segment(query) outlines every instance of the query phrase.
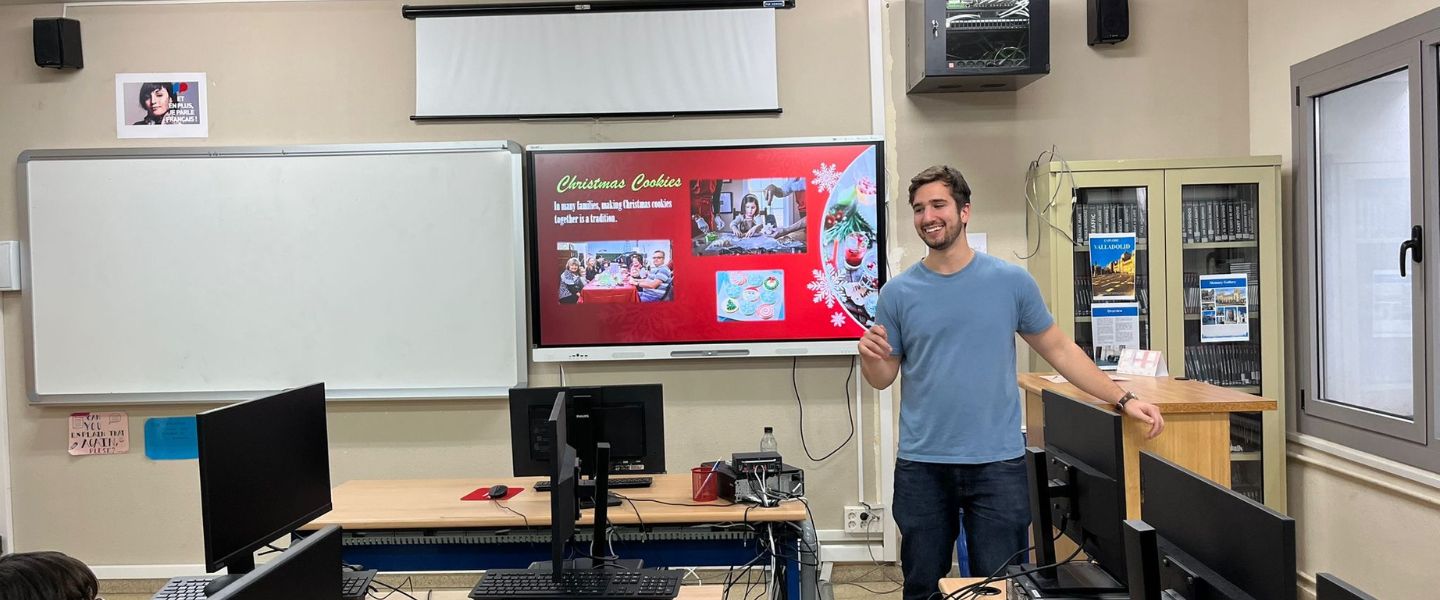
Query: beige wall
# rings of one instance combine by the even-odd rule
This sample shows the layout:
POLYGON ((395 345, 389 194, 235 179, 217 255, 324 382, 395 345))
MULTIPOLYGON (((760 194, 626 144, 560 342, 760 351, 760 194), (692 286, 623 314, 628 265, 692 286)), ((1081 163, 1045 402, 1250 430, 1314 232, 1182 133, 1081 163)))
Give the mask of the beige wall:
MULTIPOLYGON (((1131 38, 1118 46, 1087 47, 1085 2, 1051 1, 1051 73, 1017 92, 905 95, 904 3, 892 2, 886 13, 893 35, 887 40, 888 90, 891 95, 897 170, 889 174, 897 194, 904 194, 909 178, 931 164, 948 163, 962 170, 973 191, 970 231, 988 233, 989 254, 1023 266, 1027 252, 1024 180, 1028 163, 1053 146, 1066 160, 1226 156, 1247 154, 1245 1, 1176 2, 1167 0, 1130 0, 1131 38)), ((901 195, 889 208, 900 250, 892 251, 891 272, 897 272, 922 258, 926 249, 914 233, 909 209, 901 195)), ((1017 342, 1017 364, 1026 365, 1023 342, 1017 342)))
MULTIPOLYGON (((154 142, 115 139, 113 79, 116 72, 205 71, 210 80, 210 146, 509 139, 523 143, 608 142, 868 134, 871 124, 864 0, 809 2, 778 14, 782 116, 589 123, 484 122, 416 125, 407 119, 413 110, 413 23, 400 17, 400 0, 340 2, 71 7, 68 14, 83 21, 86 68, 76 73, 41 70, 31 62, 30 19, 61 14, 59 4, 0 6, 0 157, 15 157, 22 149, 194 145, 196 141, 154 142)), ((192 414, 205 406, 131 406, 132 453, 121 456, 71 458, 65 451, 66 415, 83 407, 37 408, 26 404, 22 307, 18 295, 3 297, 16 535, 19 549, 61 549, 93 565, 197 564, 202 558, 195 461, 153 462, 143 457, 143 419, 153 416, 192 414)), ((673 471, 732 451, 756 449, 762 426, 775 425, 782 454, 806 469, 819 528, 840 529, 840 506, 856 500, 855 444, 820 466, 802 459, 789 361, 736 359, 575 366, 566 370, 568 383, 661 382, 667 389, 667 454, 673 471)), ((330 408, 333 479, 509 475, 508 414, 503 399, 490 401, 337 403, 330 408)), ((837 445, 848 431, 843 387, 849 359, 801 358, 798 379, 806 401, 807 439, 816 452, 837 445)), ((18 238, 14 168, 0 169, 0 239, 18 238)), ((559 383, 555 366, 534 366, 531 379, 538 384, 559 383)))
MULTIPOLYGON (((1439 490, 1333 454, 1291 442, 1288 449, 1289 512, 1297 521, 1298 564, 1302 590, 1312 597, 1315 572, 1332 572, 1382 599, 1433 598, 1440 585, 1440 572, 1416 566, 1433 562, 1436 534, 1440 527, 1439 490)), ((1292 152, 1290 66, 1436 7, 1435 1, 1391 0, 1384 2, 1346 2, 1342 0, 1252 0, 1249 4, 1249 59, 1250 153, 1284 155, 1284 194, 1290 198, 1292 152)), ((1416 468, 1394 465, 1394 471, 1426 479, 1416 468)))
MULTIPOLYGON (((1172 158, 1246 154, 1247 106, 1245 8, 1243 0, 1176 2, 1164 0, 1130 0, 1132 38, 1115 47, 1086 46, 1085 2, 1051 1, 1051 73, 1017 92, 904 95, 905 44, 900 34, 886 42, 895 75, 891 83, 899 164, 892 185, 902 193, 910 177, 932 163, 949 163, 962 170, 974 191, 970 231, 989 233, 990 254, 1023 264, 1013 253, 1025 253, 1025 208, 1022 193, 1027 164, 1053 145, 1065 159, 1172 158)), ((914 234, 907 205, 897 201, 890 212, 901 229, 902 267, 923 257, 924 247, 914 234)), ((890 3, 891 32, 900 33, 904 13, 901 1, 890 3)))

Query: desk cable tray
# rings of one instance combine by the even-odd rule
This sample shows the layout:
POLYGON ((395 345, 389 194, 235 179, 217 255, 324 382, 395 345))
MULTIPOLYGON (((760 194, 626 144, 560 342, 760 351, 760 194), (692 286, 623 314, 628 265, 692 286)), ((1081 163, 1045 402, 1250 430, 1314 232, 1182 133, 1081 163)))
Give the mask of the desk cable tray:
MULTIPOLYGON (((433 532, 415 531, 390 532, 344 533, 343 542, 345 546, 433 545, 474 545, 530 543, 548 543, 551 539, 548 530, 528 532, 522 527, 496 531, 439 530, 433 532)), ((726 529, 707 526, 703 527, 657 527, 646 530, 630 527, 615 527, 612 536, 613 540, 631 542, 654 541, 683 541, 752 540, 756 538, 755 532, 741 529, 726 529)), ((575 540, 588 543, 594 535, 588 531, 575 531, 575 540)))

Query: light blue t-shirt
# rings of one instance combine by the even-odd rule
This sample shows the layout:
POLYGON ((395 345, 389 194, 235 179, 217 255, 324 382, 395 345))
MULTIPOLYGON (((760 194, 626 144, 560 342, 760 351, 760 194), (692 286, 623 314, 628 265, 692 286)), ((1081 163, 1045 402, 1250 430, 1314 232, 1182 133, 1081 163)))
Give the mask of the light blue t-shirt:
POLYGON ((1054 323, 1034 279, 1023 269, 986 254, 978 253, 963 270, 946 276, 917 263, 885 284, 880 292, 876 321, 885 327, 893 355, 900 356, 903 387, 899 457, 917 462, 975 464, 1014 459, 1024 453, 1015 356, 1015 333, 1041 333, 1054 323))

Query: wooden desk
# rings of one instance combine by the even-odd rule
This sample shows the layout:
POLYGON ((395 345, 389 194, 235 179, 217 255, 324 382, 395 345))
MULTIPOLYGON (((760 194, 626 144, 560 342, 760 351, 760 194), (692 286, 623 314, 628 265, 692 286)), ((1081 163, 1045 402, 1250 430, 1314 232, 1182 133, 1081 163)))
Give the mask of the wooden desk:
MULTIPOLYGON (((385 571, 472 570, 491 568, 522 568, 549 557, 550 495, 532 489, 539 477, 517 478, 425 480, 352 480, 333 488, 331 512, 299 528, 312 531, 328 525, 340 525, 346 533, 346 561, 385 571), (504 501, 463 501, 462 496, 498 484, 524 488, 520 494, 504 501)), ((753 537, 738 540, 736 527, 722 527, 719 533, 690 525, 749 523, 764 528, 766 524, 786 522, 798 525, 769 528, 753 535, 773 535, 779 545, 789 545, 787 597, 814 600, 818 544, 806 507, 796 500, 771 508, 713 502, 693 503, 689 472, 683 474, 655 475, 652 487, 617 490, 623 504, 608 508, 609 523, 619 526, 641 526, 647 531, 669 529, 661 534, 645 533, 646 543, 615 546, 624 558, 643 558, 647 566, 731 566, 751 561, 758 550, 753 537)), ((680 598, 717 598, 723 586, 708 585, 694 592, 688 586, 680 598)), ((577 534, 594 522, 593 509, 583 510, 577 534)))
MULTIPOLYGON (((682 586, 676 600, 722 600, 724 586, 712 584, 700 586, 694 585, 682 586)), ((454 590, 445 590, 420 593, 415 594, 416 600, 468 600, 468 591, 454 590)))
MULTIPOLYGON (((939 581, 940 592, 945 595, 948 595, 967 585, 980 582, 985 578, 973 577, 971 578, 944 578, 939 581)), ((986 586, 998 589, 999 594, 988 596, 982 596, 979 598, 993 598, 997 600, 1003 600, 1006 596, 1008 589, 1007 581, 993 581, 986 586)))
MULTIPOLYGON (((1116 382, 1123 388, 1134 392, 1139 398, 1160 408, 1166 424, 1165 431, 1155 439, 1144 439, 1148 426, 1135 419, 1124 419, 1123 438, 1128 519, 1140 519, 1139 476, 1139 451, 1147 450, 1228 487, 1231 483, 1230 413, 1272 411, 1276 409, 1276 401, 1196 381, 1125 375, 1130 381, 1116 382)), ((1025 415, 1028 446, 1044 447, 1042 392, 1046 389, 1077 400, 1110 406, 1069 383, 1053 383, 1042 377, 1048 374, 1024 373, 1019 376, 1019 385, 1025 392, 1025 415)))
MULTIPOLYGON (((332 493, 333 510, 300 529, 317 530, 328 525, 338 525, 347 530, 522 527, 548 527, 550 523, 550 495, 534 491, 533 487, 541 477, 519 478, 423 480, 352 480, 335 487, 332 493), (464 501, 460 499, 479 488, 487 488, 497 484, 524 488, 519 495, 504 501, 464 501)), ((687 474, 655 475, 653 487, 615 490, 616 494, 627 499, 619 506, 609 506, 608 515, 611 524, 644 525, 691 523, 805 521, 809 516, 800 502, 787 502, 772 508, 727 504, 722 501, 699 503, 691 501, 691 477, 687 474), (684 506, 673 506, 645 500, 657 500, 684 506)), ((593 510, 584 510, 579 524, 593 524, 593 510)))

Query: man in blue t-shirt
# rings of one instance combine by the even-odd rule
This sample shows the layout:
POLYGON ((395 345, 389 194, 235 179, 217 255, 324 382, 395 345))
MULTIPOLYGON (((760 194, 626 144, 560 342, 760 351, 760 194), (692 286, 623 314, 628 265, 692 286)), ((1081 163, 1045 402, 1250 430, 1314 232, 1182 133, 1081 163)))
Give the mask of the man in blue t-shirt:
POLYGON ((659 301, 664 299, 672 283, 673 271, 665 264, 666 254, 663 250, 655 250, 652 256, 653 264, 648 277, 634 283, 638 288, 638 294, 640 302, 650 302, 659 301))
POLYGON ((948 573, 953 549, 963 521, 971 575, 983 576, 1023 559, 1030 517, 1015 356, 1016 332, 1065 377, 1085 392, 1115 405, 1124 414, 1149 424, 1149 437, 1160 434, 1164 424, 1158 408, 1121 389, 1096 367, 1091 358, 1056 326, 1032 277, 1023 269, 971 249, 966 236, 971 191, 962 174, 950 166, 932 166, 911 179, 908 193, 916 232, 930 249, 924 259, 890 280, 880 291, 876 323, 859 341, 863 376, 876 390, 888 387, 903 372, 899 451, 895 470, 893 514, 902 535, 901 555, 905 600, 929 599, 938 589, 938 580, 948 573))

